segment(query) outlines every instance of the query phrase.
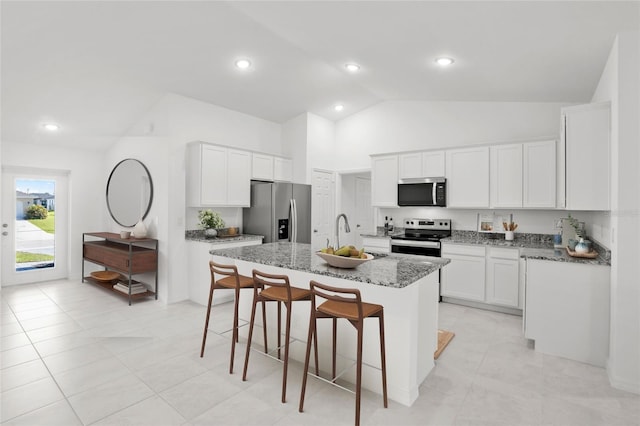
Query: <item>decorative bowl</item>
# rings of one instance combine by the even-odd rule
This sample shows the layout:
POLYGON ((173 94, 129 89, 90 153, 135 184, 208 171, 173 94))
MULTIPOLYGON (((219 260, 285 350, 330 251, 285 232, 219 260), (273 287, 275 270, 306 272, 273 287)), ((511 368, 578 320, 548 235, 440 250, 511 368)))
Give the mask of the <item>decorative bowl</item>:
POLYGON ((319 252, 315 253, 320 257, 327 263, 331 266, 339 268, 349 269, 354 268, 361 264, 373 259, 375 259, 373 255, 366 253, 367 259, 340 256, 319 252))
POLYGON ((113 271, 95 271, 90 273, 91 277, 98 281, 103 282, 112 282, 118 280, 120 277, 120 273, 113 271))

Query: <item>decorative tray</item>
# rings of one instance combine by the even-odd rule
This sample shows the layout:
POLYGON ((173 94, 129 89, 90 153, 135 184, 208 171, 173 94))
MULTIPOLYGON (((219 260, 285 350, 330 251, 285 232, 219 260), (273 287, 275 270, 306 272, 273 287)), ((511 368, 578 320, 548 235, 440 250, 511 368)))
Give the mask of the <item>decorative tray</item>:
POLYGON ((571 250, 567 245, 566 249, 568 254, 573 257, 580 258, 586 258, 593 259, 597 258, 599 254, 596 250, 586 253, 579 253, 575 251, 571 250))
POLYGON ((120 273, 113 271, 96 271, 90 273, 91 277, 98 281, 103 282, 112 282, 118 280, 120 277, 120 273))

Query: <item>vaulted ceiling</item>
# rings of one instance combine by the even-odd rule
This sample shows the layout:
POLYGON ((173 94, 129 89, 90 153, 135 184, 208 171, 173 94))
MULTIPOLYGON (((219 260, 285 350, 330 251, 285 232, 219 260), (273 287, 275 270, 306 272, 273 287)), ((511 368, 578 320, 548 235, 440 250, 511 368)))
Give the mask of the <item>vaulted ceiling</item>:
POLYGON ((191 1, 1 1, 1 112, 3 141, 58 144, 102 149, 126 132, 164 93, 172 92, 280 123, 308 111, 335 121, 384 100, 567 102, 589 102, 598 81, 617 32, 639 29, 640 3, 607 1, 467 1, 361 2, 333 1, 253 2, 191 1), (62 128, 56 135, 46 134, 41 124, 48 121, 58 122, 62 128), (251 58, 252 68, 242 73, 233 64, 239 57, 251 58), (456 62, 445 70, 434 63, 436 56, 451 56, 456 62), (361 71, 353 75, 343 68, 348 61, 360 64, 361 71), (340 114, 332 109, 337 102, 346 106, 340 114))

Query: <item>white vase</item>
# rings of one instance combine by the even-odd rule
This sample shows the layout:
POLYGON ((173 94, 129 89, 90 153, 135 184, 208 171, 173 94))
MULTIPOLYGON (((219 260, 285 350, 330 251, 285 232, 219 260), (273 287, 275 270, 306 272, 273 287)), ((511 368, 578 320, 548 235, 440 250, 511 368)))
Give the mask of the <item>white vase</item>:
POLYGON ((217 230, 213 228, 206 228, 204 232, 206 237, 216 237, 217 235, 217 230))
POLYGON ((147 235, 147 229, 142 220, 142 219, 138 221, 133 230, 133 236, 136 238, 145 238, 147 235))

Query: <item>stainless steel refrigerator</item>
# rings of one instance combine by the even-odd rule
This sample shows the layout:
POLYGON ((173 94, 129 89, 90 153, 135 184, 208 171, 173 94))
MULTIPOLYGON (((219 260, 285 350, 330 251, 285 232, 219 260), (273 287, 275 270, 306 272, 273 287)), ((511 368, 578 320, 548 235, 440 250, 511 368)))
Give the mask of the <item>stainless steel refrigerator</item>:
POLYGON ((276 182, 267 182, 251 181, 251 207, 243 209, 243 233, 264 236, 264 243, 291 241, 301 243, 311 243, 311 185, 276 182))

